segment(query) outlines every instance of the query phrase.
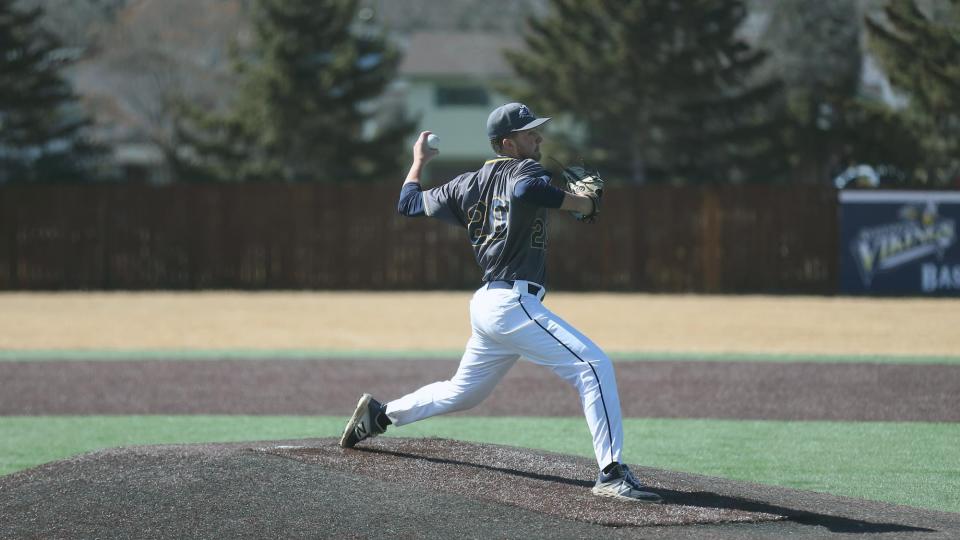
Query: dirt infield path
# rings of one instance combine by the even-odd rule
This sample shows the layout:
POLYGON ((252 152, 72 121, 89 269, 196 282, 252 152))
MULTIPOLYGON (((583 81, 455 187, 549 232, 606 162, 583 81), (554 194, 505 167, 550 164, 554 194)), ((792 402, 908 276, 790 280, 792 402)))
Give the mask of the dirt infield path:
MULTIPOLYGON (((349 415, 360 392, 369 392, 390 400, 427 383, 449 378, 456 369, 456 360, 227 360, 223 361, 0 362, 0 415, 85 414, 260 414, 349 415)), ((960 365, 924 365, 722 362, 617 362, 615 366, 625 417, 889 421, 960 421, 960 365)), ((463 414, 493 416, 526 415, 543 416, 580 416, 577 394, 548 369, 520 361, 482 405, 463 414)))
POLYGON ((853 534, 930 540, 960 536, 960 515, 640 467, 634 470, 665 499, 662 505, 641 505, 595 498, 589 492, 595 465, 588 459, 529 450, 438 439, 382 438, 351 451, 342 450, 330 439, 249 443, 139 447, 91 453, 0 478, 0 537, 33 538, 473 538, 696 538, 700 539, 795 538, 848 538, 853 534))
MULTIPOLYGON (((257 293, 207 292, 195 293, 0 293, 0 349, 38 350, 61 349, 167 349, 460 350, 470 334, 467 307, 470 292, 343 293, 319 292, 257 293)), ((730 352, 960 356, 960 299, 893 299, 755 296, 705 296, 626 294, 575 294, 550 291, 545 303, 586 333, 609 352, 730 352)))

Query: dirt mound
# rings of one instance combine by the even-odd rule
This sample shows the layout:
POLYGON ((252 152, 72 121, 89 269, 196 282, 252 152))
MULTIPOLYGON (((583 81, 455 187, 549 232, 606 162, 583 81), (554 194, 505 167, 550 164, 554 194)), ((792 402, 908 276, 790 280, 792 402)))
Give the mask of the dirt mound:
POLYGON ((347 470, 363 476, 472 496, 562 518, 609 526, 636 526, 769 521, 783 519, 782 515, 734 505, 711 506, 702 504, 702 497, 659 479, 661 471, 635 469, 636 473, 654 490, 670 500, 671 504, 646 505, 596 497, 590 492, 596 472, 596 463, 585 459, 566 455, 533 452, 527 449, 494 445, 481 445, 437 438, 417 439, 378 438, 346 452, 331 442, 312 447, 280 449, 273 453, 340 470, 347 470))
POLYGON ((638 467, 634 471, 666 500, 660 505, 628 503, 596 498, 588 493, 596 466, 588 459, 509 447, 435 439, 403 439, 386 437, 370 441, 355 450, 344 451, 331 439, 270 442, 139 447, 107 450, 78 456, 0 478, 0 537, 103 537, 179 538, 216 537, 569 537, 740 538, 789 535, 816 537, 838 533, 897 533, 897 537, 956 537, 960 532, 960 515, 638 467))

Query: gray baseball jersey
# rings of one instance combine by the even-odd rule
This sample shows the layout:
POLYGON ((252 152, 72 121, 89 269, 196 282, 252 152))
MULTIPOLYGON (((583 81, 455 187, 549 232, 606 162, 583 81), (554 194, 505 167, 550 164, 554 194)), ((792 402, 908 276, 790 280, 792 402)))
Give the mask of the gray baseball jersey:
POLYGON ((537 162, 530 159, 497 158, 487 161, 480 170, 463 174, 442 185, 422 192, 425 214, 465 228, 477 261, 483 271, 483 281, 512 280, 524 280, 545 284, 545 263, 547 239, 547 208, 521 200, 514 196, 514 188, 519 181, 532 178, 541 179, 549 183, 551 174, 537 162))

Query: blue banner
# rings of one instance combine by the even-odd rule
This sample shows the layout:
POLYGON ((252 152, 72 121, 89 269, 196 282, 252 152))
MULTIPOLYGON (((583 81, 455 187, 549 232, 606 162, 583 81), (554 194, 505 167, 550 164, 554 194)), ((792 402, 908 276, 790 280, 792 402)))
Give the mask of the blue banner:
POLYGON ((876 191, 840 191, 840 291, 849 294, 960 296, 960 243, 957 236, 957 225, 960 220, 960 192, 876 191))

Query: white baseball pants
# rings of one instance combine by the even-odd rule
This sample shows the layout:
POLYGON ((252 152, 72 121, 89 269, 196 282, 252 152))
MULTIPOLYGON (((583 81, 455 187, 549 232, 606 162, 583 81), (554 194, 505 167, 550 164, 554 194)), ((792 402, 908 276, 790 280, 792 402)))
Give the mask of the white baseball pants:
POLYGON ((596 345, 573 327, 542 305, 543 287, 536 296, 528 292, 528 282, 517 280, 512 289, 488 289, 486 285, 475 293, 470 304, 472 333, 453 379, 432 383, 387 404, 385 412, 395 425, 400 426, 434 416, 472 408, 484 400, 521 355, 534 363, 548 367, 578 390, 582 406, 592 437, 597 463, 601 468, 614 461, 620 461, 623 439, 621 411, 613 366, 606 354, 596 345))

